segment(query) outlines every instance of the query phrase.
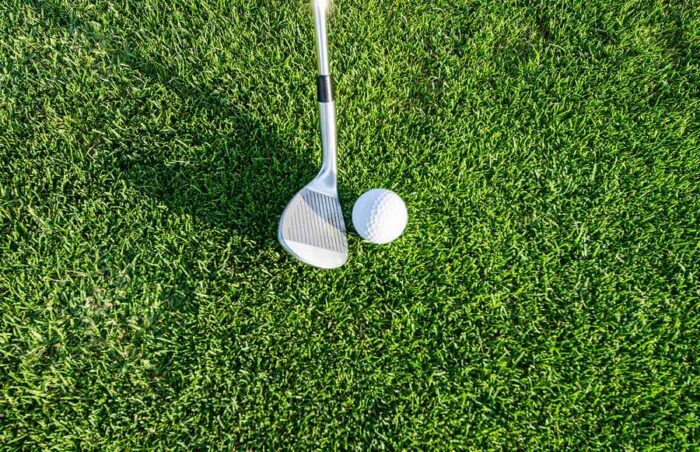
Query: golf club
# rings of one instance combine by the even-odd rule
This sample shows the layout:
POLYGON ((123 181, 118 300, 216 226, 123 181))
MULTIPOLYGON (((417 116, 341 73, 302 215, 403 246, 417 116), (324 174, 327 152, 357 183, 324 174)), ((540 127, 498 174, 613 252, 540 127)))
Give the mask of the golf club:
POLYGON ((281 216, 278 232, 279 242, 287 251, 302 262, 319 268, 330 269, 341 267, 348 259, 348 247, 345 224, 337 190, 337 153, 336 120, 332 81, 329 68, 328 45, 326 26, 331 0, 313 0, 313 6, 317 39, 317 45, 319 65, 318 88, 318 96, 320 116, 320 128, 323 159, 321 169, 317 176, 292 199, 281 216))

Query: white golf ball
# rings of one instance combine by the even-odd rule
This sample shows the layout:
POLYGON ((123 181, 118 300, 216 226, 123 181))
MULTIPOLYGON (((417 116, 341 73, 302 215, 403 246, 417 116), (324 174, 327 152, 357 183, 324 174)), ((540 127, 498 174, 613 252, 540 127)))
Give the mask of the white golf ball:
POLYGON ((368 242, 379 244, 385 244, 393 241, 400 237, 406 227, 408 219, 408 214, 406 206, 402 198, 392 191, 384 189, 374 189, 365 193, 356 201, 352 213, 353 224, 359 235, 368 242))

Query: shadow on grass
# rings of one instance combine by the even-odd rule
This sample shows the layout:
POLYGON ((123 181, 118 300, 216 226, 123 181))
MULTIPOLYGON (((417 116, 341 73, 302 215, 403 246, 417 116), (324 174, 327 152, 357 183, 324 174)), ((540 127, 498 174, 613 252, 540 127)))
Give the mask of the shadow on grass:
MULTIPOLYGON (((198 76, 203 71, 192 63, 190 67, 173 69, 168 61, 154 57, 146 57, 133 50, 136 38, 124 37, 129 50, 116 49, 107 39, 93 33, 90 25, 67 9, 52 2, 28 1, 29 5, 60 27, 79 30, 90 36, 109 53, 110 61, 117 65, 126 65, 139 76, 133 83, 146 83, 164 87, 179 98, 187 100, 186 109, 174 123, 174 130, 169 130, 168 142, 184 139, 183 146, 194 145, 206 151, 196 155, 189 154, 186 161, 179 161, 166 149, 156 149, 143 152, 136 144, 124 143, 125 150, 116 155, 117 164, 128 184, 166 206, 173 212, 192 215, 209 226, 224 229, 233 234, 241 235, 250 243, 265 247, 276 246, 276 232, 278 219, 285 205, 300 187, 299 182, 313 178, 314 171, 307 161, 301 161, 276 133, 273 126, 256 118, 242 105, 235 105, 223 99, 203 83, 193 84, 191 80, 206 79, 198 76), (205 131, 201 125, 189 130, 177 130, 190 127, 181 119, 188 116, 198 116, 213 127, 205 131), (233 132, 221 133, 213 129, 225 129, 233 132), (183 73, 188 74, 188 79, 178 78, 183 73)), ((146 115, 160 112, 143 113, 138 111, 128 120, 131 132, 139 133, 138 121, 146 122, 146 115)), ((147 138, 160 139, 161 131, 144 130, 147 138)))

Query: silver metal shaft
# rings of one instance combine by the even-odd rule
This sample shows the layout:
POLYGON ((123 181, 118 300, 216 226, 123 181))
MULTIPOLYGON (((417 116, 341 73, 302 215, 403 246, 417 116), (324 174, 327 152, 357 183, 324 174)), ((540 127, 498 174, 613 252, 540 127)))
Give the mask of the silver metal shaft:
POLYGON ((329 0, 314 0, 314 13, 317 38, 317 45, 319 65, 319 75, 330 75, 330 69, 328 53, 327 22, 329 0))
MULTIPOLYGON (((337 192, 337 142, 336 119, 335 102, 322 102, 319 104, 320 122, 320 128, 323 156, 321 173, 319 175, 328 189, 333 192, 337 192)), ((328 9, 330 2, 329 0, 314 0, 314 11, 317 39, 317 46, 319 65, 319 75, 324 76, 330 76, 330 67, 328 51, 327 24, 328 9)))
POLYGON ((337 179, 337 142, 335 103, 333 102, 319 104, 320 118, 321 136, 323 155, 322 167, 321 172, 326 174, 334 180, 333 185, 335 189, 335 179, 337 179))

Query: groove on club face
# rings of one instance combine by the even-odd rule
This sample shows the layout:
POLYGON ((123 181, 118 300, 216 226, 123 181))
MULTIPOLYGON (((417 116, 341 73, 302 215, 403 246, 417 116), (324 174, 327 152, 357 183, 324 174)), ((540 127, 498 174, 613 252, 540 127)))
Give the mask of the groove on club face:
POLYGON ((336 268, 342 265, 347 259, 348 249, 346 230, 339 199, 310 189, 304 189, 294 197, 285 211, 281 220, 279 233, 281 242, 291 253, 304 262, 322 268, 336 268))

